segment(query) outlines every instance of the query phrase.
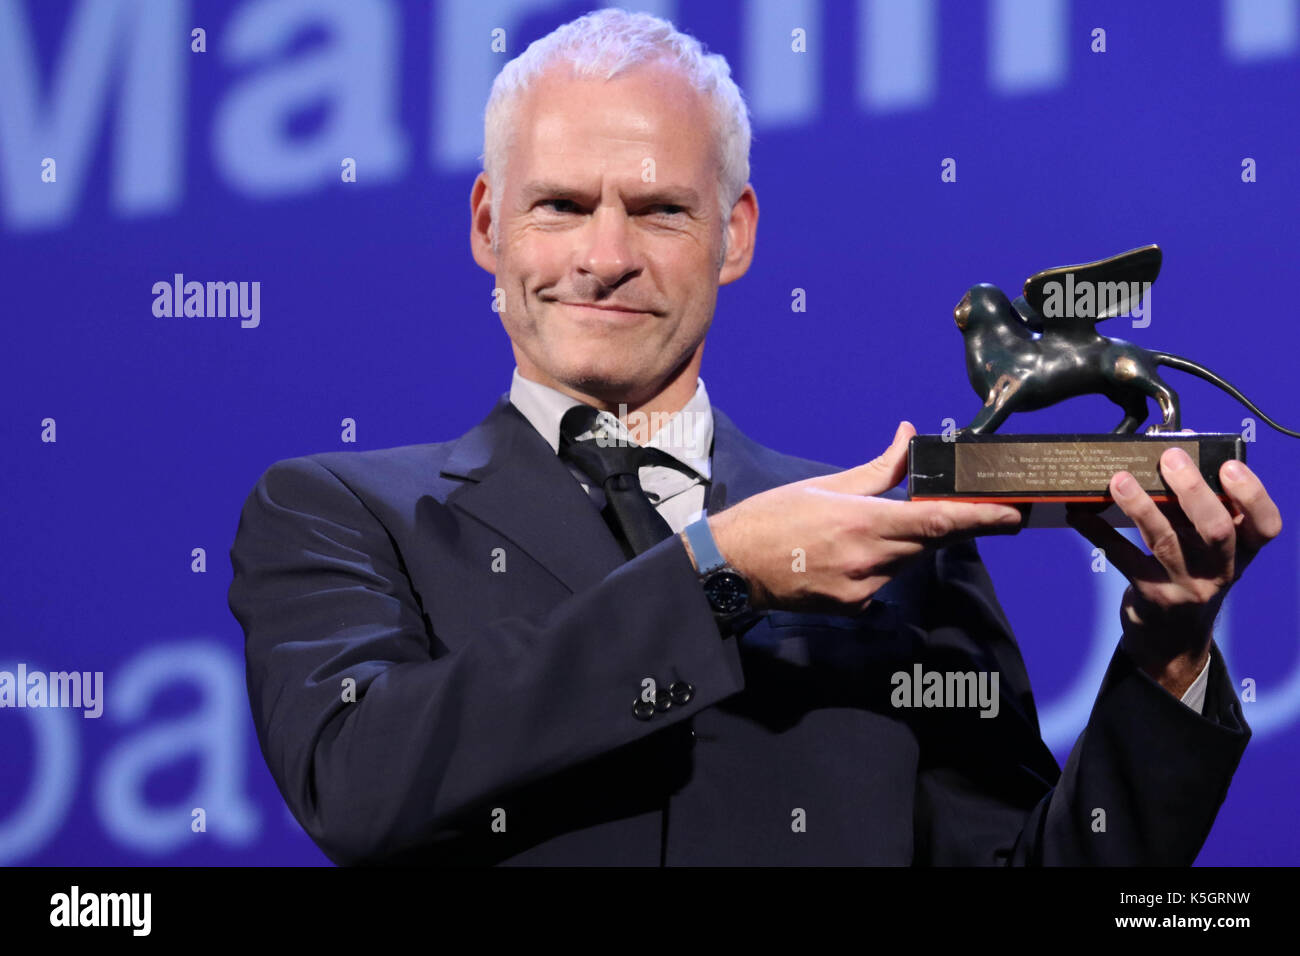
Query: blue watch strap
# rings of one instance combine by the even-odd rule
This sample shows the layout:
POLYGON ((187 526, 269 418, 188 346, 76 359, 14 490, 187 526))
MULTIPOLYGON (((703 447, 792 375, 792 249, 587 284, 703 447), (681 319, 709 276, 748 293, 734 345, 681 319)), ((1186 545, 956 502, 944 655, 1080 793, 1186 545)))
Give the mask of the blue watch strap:
POLYGON ((684 527, 684 532, 690 544, 700 574, 706 574, 726 565, 726 561, 716 545, 706 516, 684 527))

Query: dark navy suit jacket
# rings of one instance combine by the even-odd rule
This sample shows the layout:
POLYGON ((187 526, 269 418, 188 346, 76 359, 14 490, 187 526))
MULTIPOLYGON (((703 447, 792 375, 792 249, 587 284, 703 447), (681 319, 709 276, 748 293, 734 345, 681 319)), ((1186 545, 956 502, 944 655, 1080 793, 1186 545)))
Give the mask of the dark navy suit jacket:
MULTIPOLYGON (((324 852, 339 864, 407 863, 596 865, 931 864, 1190 864, 1204 842, 1250 734, 1217 646, 1213 650, 1204 715, 1193 712, 1116 651, 1087 724, 1062 772, 1043 743, 1021 654, 973 542, 926 553, 886 586, 860 618, 772 612, 740 636, 722 638, 680 538, 675 535, 628 562, 582 486, 504 395, 486 419, 458 440, 364 452, 323 453, 276 462, 262 475, 244 505, 232 553, 230 607, 245 631, 249 697, 263 755, 291 811, 324 852), (895 708, 891 674, 924 670, 998 672, 1001 700, 992 720, 973 708, 895 708), (633 713, 645 679, 693 687, 691 699, 643 720, 633 713)), ((841 469, 772 451, 748 438, 716 406, 710 514, 773 486, 841 469)), ((1039 639, 1076 639, 1069 627, 1039 639)))

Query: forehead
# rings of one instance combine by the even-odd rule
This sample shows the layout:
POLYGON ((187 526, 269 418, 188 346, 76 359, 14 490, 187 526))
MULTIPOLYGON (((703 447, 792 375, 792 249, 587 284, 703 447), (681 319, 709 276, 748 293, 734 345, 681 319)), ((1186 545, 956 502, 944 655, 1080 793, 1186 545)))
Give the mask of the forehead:
POLYGON ((513 147, 508 161, 516 188, 529 178, 559 176, 592 178, 606 175, 640 181, 646 158, 654 160, 656 180, 705 183, 716 176, 717 164, 711 113, 706 100, 681 75, 661 64, 641 64, 610 80, 569 76, 567 65, 541 75, 519 106, 513 147))

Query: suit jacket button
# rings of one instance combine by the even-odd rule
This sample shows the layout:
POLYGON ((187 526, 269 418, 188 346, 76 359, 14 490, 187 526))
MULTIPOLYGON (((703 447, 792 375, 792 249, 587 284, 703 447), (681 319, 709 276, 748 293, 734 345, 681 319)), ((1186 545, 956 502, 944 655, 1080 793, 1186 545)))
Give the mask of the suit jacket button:
POLYGON ((648 720, 654 715, 656 707, 654 702, 644 700, 638 697, 634 702, 633 713, 636 718, 642 720, 648 720))
POLYGON ((668 693, 673 703, 680 705, 685 705, 693 698, 694 692, 694 687, 689 682, 679 681, 672 684, 668 689, 668 693))
POLYGON ((662 693, 657 694, 654 706, 656 711, 663 712, 669 710, 672 706, 674 701, 670 695, 670 693, 662 693))

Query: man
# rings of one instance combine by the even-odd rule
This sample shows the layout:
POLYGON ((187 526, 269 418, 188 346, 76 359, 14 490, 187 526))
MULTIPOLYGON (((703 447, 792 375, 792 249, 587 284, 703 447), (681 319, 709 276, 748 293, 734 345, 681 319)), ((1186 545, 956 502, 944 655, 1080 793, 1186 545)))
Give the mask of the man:
POLYGON ((288 459, 271 466, 248 497, 232 552, 231 608, 245 630, 250 698, 264 756, 292 812, 336 863, 697 864, 958 864, 1191 863, 1203 843, 1250 734, 1210 629, 1224 594, 1256 551, 1280 532, 1280 516, 1259 481, 1243 467, 1221 473, 1234 514, 1174 454, 1161 463, 1181 506, 1163 511, 1122 472, 1110 487, 1155 554, 1148 556, 1094 516, 1077 525, 1132 582, 1121 610, 1122 636, 1087 725, 1062 773, 1041 739, 1025 666, 971 538, 1017 530, 1018 512, 998 505, 907 502, 898 490, 912 427, 904 422, 880 458, 847 471, 778 453, 751 441, 708 398, 698 374, 718 286, 742 277, 753 256, 759 205, 748 177, 749 120, 724 62, 656 18, 606 9, 563 26, 503 69, 488 103, 484 170, 471 189, 471 247, 476 262, 496 277, 497 304, 517 361, 511 389, 479 425, 453 442, 288 459), (919 707, 898 690, 910 675, 934 672, 971 692, 965 706, 919 707))

